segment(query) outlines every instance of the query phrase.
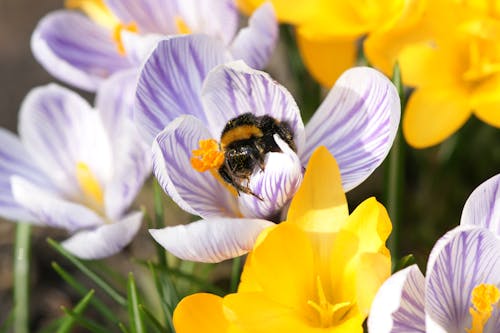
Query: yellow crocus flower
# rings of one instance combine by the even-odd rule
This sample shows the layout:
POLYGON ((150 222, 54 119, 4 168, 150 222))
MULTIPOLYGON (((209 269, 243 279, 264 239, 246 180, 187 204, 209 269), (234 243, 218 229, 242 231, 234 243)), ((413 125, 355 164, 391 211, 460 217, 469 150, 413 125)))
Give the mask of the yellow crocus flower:
POLYGON ((301 187, 292 202, 286 222, 267 229, 260 235, 255 247, 247 259, 238 291, 223 298, 208 294, 194 294, 183 299, 174 312, 174 325, 177 333, 206 332, 362 332, 362 324, 367 315, 374 296, 380 285, 390 274, 390 255, 384 244, 391 230, 391 224, 385 208, 373 198, 367 199, 349 216, 345 195, 342 188, 339 170, 336 161, 323 146, 313 153, 301 187))

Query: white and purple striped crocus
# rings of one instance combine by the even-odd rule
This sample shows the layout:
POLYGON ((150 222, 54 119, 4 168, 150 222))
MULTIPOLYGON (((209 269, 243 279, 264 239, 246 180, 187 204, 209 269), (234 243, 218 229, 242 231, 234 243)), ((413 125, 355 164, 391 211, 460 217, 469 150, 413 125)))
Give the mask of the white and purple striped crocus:
POLYGON ((162 187, 182 209, 203 218, 197 222, 150 231, 154 238, 168 250, 180 258, 197 261, 215 262, 240 255, 251 249, 255 239, 262 229, 273 224, 269 220, 282 220, 286 214, 286 208, 302 180, 303 170, 315 148, 323 144, 333 153, 341 169, 344 188, 349 191, 368 177, 387 155, 396 133, 400 117, 400 102, 395 87, 385 76, 373 69, 364 67, 351 69, 343 74, 305 128, 301 119, 299 110, 291 94, 266 73, 252 69, 240 60, 223 64, 227 57, 217 41, 205 36, 184 36, 160 42, 142 69, 138 84, 135 117, 141 133, 153 144, 153 171, 162 187), (294 151, 276 134, 274 138, 281 151, 266 153, 264 170, 256 169, 247 184, 256 196, 243 193, 236 195, 227 189, 228 185, 211 172, 197 172, 189 161, 202 140, 212 139, 219 141, 223 129, 228 121, 249 112, 257 116, 268 115, 280 122, 286 122, 291 129, 296 150, 294 151))
POLYGON ((66 229, 72 236, 62 243, 65 248, 78 257, 86 259, 102 258, 116 253, 129 243, 140 228, 143 213, 139 211, 128 212, 128 208, 141 188, 145 179, 151 173, 151 154, 149 146, 144 143, 132 121, 133 91, 135 87, 128 78, 122 78, 120 73, 106 81, 98 91, 95 110, 76 93, 55 84, 35 88, 28 93, 21 107, 18 130, 19 137, 4 129, 0 129, 0 216, 6 219, 66 229))
POLYGON ((178 34, 203 33, 218 39, 234 59, 242 59, 256 68, 264 68, 274 48, 277 39, 278 27, 273 9, 271 4, 265 4, 255 11, 249 21, 249 26, 238 31, 238 12, 233 0, 66 0, 67 9, 55 11, 42 18, 33 33, 31 41, 32 50, 35 57, 47 71, 60 80, 85 90, 95 91, 101 82, 112 74, 124 70, 133 68, 137 70, 158 41, 178 34))
POLYGON ((373 302, 368 323, 369 333, 401 333, 405 332, 438 333, 500 333, 500 174, 480 185, 471 195, 464 206, 460 225, 438 240, 429 257, 425 278, 416 265, 410 266, 394 274, 382 285, 373 302))

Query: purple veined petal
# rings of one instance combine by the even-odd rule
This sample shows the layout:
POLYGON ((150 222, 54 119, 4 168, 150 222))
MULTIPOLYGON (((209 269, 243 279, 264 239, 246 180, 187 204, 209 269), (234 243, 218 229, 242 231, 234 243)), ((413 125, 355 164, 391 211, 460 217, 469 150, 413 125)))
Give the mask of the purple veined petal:
POLYGON ((135 33, 125 30, 121 31, 121 37, 125 52, 127 57, 135 68, 141 68, 143 64, 151 54, 156 47, 159 41, 171 38, 171 37, 165 35, 157 34, 149 33, 151 34, 141 34, 135 33))
POLYGON ((11 179, 11 188, 14 199, 21 206, 34 218, 30 222, 35 224, 67 229, 71 232, 86 228, 94 227, 104 223, 101 217, 88 208, 78 203, 68 201, 62 198, 56 193, 47 191, 18 176, 13 176, 11 179))
POLYGON ((186 260, 201 262, 211 262, 213 263, 240 256, 251 250, 257 237, 263 229, 275 224, 265 220, 256 219, 230 218, 215 218, 213 219, 201 220, 185 225, 179 225, 172 227, 168 227, 161 229, 150 229, 149 231, 153 238, 167 250, 177 257, 186 260))
POLYGON ((492 284, 498 286, 500 285, 500 243, 497 237, 487 229, 479 228, 465 228, 460 226, 447 233, 443 242, 439 242, 433 249, 428 263, 426 287, 426 326, 442 332, 462 332, 471 327, 471 320, 469 312, 471 305, 471 295, 473 288, 482 283, 492 284))
POLYGON ((347 191, 357 186, 369 176, 381 163, 387 155, 395 137, 399 123, 401 110, 399 97, 395 87, 383 74, 373 69, 365 67, 356 67, 344 72, 307 125, 306 130, 306 148, 301 157, 302 163, 306 164, 315 148, 321 145, 326 146, 335 157, 339 165, 341 172, 344 189, 347 191))
POLYGON ((250 182, 249 187, 260 199, 248 194, 241 193, 238 199, 243 216, 251 218, 259 218, 270 219, 277 216, 286 204, 287 205, 301 184, 303 177, 303 168, 298 157, 283 140, 281 140, 277 134, 274 138, 276 142, 281 149, 283 153, 275 152, 267 153, 265 161, 265 170, 256 170, 252 176, 250 182))
POLYGON ((155 0, 105 0, 106 4, 110 9, 119 19, 122 23, 127 24, 133 23, 137 24, 140 33, 149 33, 172 34, 178 33, 175 23, 175 16, 178 15, 178 10, 176 1, 155 0))
POLYGON ((412 265, 396 273, 387 280, 383 284, 378 291, 373 301, 368 320, 368 328, 370 332, 385 333, 425 333, 425 311, 424 307, 425 291, 425 279, 417 265, 412 265))
POLYGON ((51 13, 44 17, 36 27, 31 39, 31 47, 35 57, 50 74, 63 81, 85 90, 94 91, 103 79, 117 71, 131 67, 129 60, 118 53, 117 46, 113 40, 111 32, 78 12, 65 10, 60 10, 51 13))
POLYGON ((149 142, 153 142, 154 138, 170 122, 180 115, 191 114, 203 120, 205 116, 200 97, 202 83, 207 75, 208 71, 219 64, 224 62, 225 56, 223 52, 224 48, 221 42, 205 35, 185 35, 160 41, 144 65, 140 74, 136 95, 136 107, 134 115, 141 134, 149 142))
POLYGON ((0 216, 8 220, 31 221, 33 218, 27 211, 14 200, 11 190, 10 179, 13 175, 18 175, 39 186, 47 188, 53 188, 52 184, 48 182, 45 176, 36 166, 28 153, 16 135, 0 127, 0 216))
POLYGON ((143 215, 142 212, 134 212, 129 214, 119 221, 112 223, 102 225, 94 229, 84 230, 78 232, 68 239, 62 242, 62 246, 74 255, 82 259, 99 259, 111 256, 117 253, 130 243, 140 228, 143 215))
POLYGON ((19 128, 20 137, 26 149, 36 164, 46 175, 52 179, 52 183, 64 194, 70 196, 79 196, 80 190, 76 176, 77 164, 83 162, 89 167, 95 177, 104 185, 110 176, 111 156, 109 141, 98 115, 83 98, 71 91, 55 84, 51 84, 41 87, 35 88, 28 93, 21 106, 19 128))
POLYGON ((474 190, 466 202, 463 210, 460 225, 474 225, 483 227, 489 229, 500 238, 500 175, 496 175, 483 183, 474 190))
POLYGON ((248 27, 241 29, 230 47, 231 52, 235 60, 242 60, 251 67, 257 69, 261 69, 265 67, 269 60, 276 45, 278 37, 278 25, 274 11, 271 3, 265 3, 256 10, 250 18, 248 27))
POLYGON ((214 1, 200 0, 177 0, 180 17, 186 24, 192 33, 203 33, 219 39, 227 46, 234 37, 238 24, 238 11, 233 0, 218 0, 214 1))
POLYGON ((193 169, 190 162, 192 155, 192 150, 198 149, 200 140, 212 138, 201 121, 191 116, 183 116, 176 119, 159 134, 153 144, 153 172, 162 187, 181 208, 192 214, 201 216, 205 218, 213 216, 236 217, 240 215, 235 197, 208 171, 202 173, 193 169))
POLYGON ((224 127, 228 121, 242 114, 250 112, 258 116, 268 115, 282 122, 287 122, 294 134, 294 140, 299 153, 304 146, 304 127, 298 107, 290 93, 275 81, 266 73, 252 69, 241 61, 235 61, 219 66, 210 72, 203 86, 202 98, 210 131, 215 137, 219 137, 224 127))

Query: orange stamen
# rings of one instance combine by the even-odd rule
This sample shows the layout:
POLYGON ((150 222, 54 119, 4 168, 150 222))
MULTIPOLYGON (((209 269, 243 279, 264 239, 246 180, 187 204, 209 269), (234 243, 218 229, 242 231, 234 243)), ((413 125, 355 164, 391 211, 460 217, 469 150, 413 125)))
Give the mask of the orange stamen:
POLYGON ((200 172, 204 172, 208 170, 218 169, 224 162, 224 153, 219 149, 219 145, 217 141, 213 139, 209 139, 205 140, 199 140, 199 149, 193 150, 192 152, 193 156, 192 156, 190 161, 192 166, 195 170, 200 172))
POLYGON ((121 34, 123 30, 131 32, 136 33, 138 32, 138 28, 136 23, 132 22, 132 23, 126 25, 122 23, 119 23, 115 25, 112 36, 117 46, 118 53, 123 56, 126 54, 125 48, 123 43, 121 34))

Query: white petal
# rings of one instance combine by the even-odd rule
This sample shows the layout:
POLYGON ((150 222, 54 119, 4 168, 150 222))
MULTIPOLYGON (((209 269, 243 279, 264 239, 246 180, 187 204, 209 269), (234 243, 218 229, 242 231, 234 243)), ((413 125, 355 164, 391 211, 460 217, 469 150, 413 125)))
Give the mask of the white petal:
POLYGON ((496 175, 483 183, 474 190, 466 202, 463 210, 460 225, 475 225, 487 228, 499 237, 500 237, 500 175, 496 175))
POLYGON ((158 43, 162 40, 168 39, 170 37, 160 34, 139 34, 130 32, 126 30, 122 30, 121 35, 122 41, 126 56, 134 66, 136 71, 143 66, 144 63, 151 54, 156 47, 158 43))
POLYGON ((210 131, 215 137, 219 137, 224 127, 228 121, 242 114, 250 112, 258 116, 268 115, 279 121, 286 122, 293 132, 295 144, 299 153, 304 146, 304 126, 297 105, 289 92, 275 81, 266 73, 252 69, 241 61, 235 61, 217 67, 209 73, 204 83, 202 91, 202 98, 210 131))
POLYGON ((80 96, 65 88, 54 84, 32 89, 24 100, 21 107, 19 129, 21 139, 25 147, 35 162, 61 191, 69 196, 76 196, 80 194, 79 185, 76 178, 77 163, 82 162, 86 164, 101 184, 105 184, 111 173, 111 157, 109 141, 98 115, 80 96))
POLYGON ((209 132, 201 121, 191 116, 184 116, 176 119, 157 136, 153 145, 153 171, 162 187, 181 208, 193 214, 204 217, 217 216, 234 217, 239 215, 236 199, 210 172, 197 172, 191 165, 192 150, 199 149, 199 140, 211 138, 209 132))
POLYGON ((255 171, 251 178, 249 188, 260 198, 247 194, 241 193, 239 199, 240 206, 243 216, 251 218, 262 218, 267 219, 280 218, 277 215, 290 201, 302 182, 303 176, 303 168, 298 157, 278 135, 274 135, 274 139, 283 152, 272 152, 267 154, 265 160, 265 171, 259 169, 255 171))
POLYGON ((315 148, 321 145, 326 146, 337 160, 341 173, 344 189, 347 191, 355 187, 363 181, 380 165, 387 155, 391 147, 396 134, 400 118, 400 101, 395 86, 381 73, 373 69, 365 67, 356 67, 348 70, 339 78, 326 98, 307 125, 306 130, 306 149, 301 156, 302 163, 306 165, 308 160, 315 148))
POLYGON ((383 333, 425 333, 425 311, 424 307, 425 291, 425 280, 417 265, 413 265, 396 273, 384 282, 377 293, 372 304, 368 321, 368 327, 370 332, 383 333))
POLYGON ((200 220, 189 224, 150 230, 150 232, 154 239, 170 252, 181 259, 202 262, 218 262, 245 254, 252 249, 254 242, 261 231, 265 228, 273 225, 273 223, 264 220, 252 219, 237 219, 220 218, 216 219, 200 220))
POLYGON ((142 216, 142 212, 135 212, 126 216, 121 220, 117 222, 103 225, 91 230, 80 231, 62 243, 63 247, 77 257, 84 259, 99 259, 111 256, 117 253, 130 243, 139 230, 141 225, 142 216))
POLYGON ((432 251, 427 270, 426 293, 427 326, 440 327, 443 332, 465 331, 465 328, 470 328, 470 317, 469 310, 471 306, 471 292, 478 284, 485 283, 500 285, 500 242, 496 236, 487 229, 479 228, 466 228, 459 226, 448 233, 443 241, 438 243, 432 251))
POLYGON ((82 205, 77 203, 67 201, 57 196, 57 194, 43 189, 18 176, 13 176, 11 179, 12 193, 15 200, 20 205, 34 217, 33 223, 41 225, 46 225, 60 228, 64 228, 72 232, 80 229, 92 227, 103 224, 103 220, 93 211, 82 205))
POLYGON ((235 60, 242 60, 251 67, 257 69, 261 69, 265 67, 275 48, 279 32, 275 14, 271 3, 265 3, 252 14, 249 20, 249 26, 243 29, 241 29, 231 45, 231 52, 235 60))

